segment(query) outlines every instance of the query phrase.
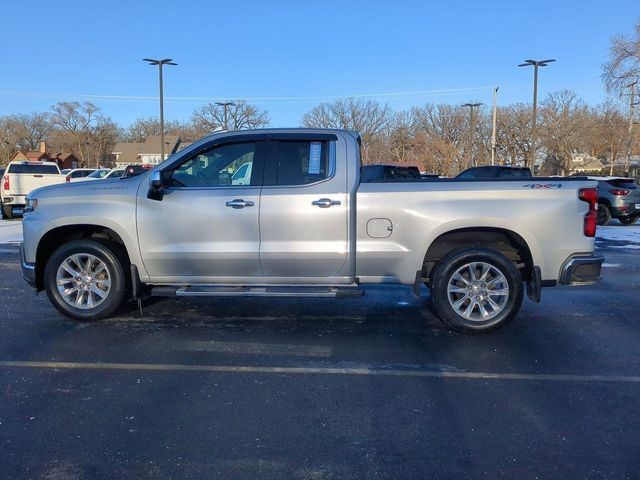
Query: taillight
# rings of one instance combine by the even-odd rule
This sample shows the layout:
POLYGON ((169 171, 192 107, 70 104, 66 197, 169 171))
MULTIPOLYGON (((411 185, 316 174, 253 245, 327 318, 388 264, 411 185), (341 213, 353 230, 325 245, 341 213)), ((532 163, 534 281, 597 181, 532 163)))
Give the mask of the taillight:
POLYGON ((10 188, 10 182, 9 175, 6 175, 4 176, 3 189, 8 191, 10 188))
POLYGON ((70 183, 70 177, 68 174, 65 178, 65 182, 68 183, 70 183))
POLYGON ((630 192, 630 190, 618 189, 610 189, 609 192, 614 195, 623 196, 628 195, 630 192))
POLYGON ((589 203, 589 210, 584 219, 584 235, 588 237, 595 237, 597 224, 598 192, 596 188, 585 188, 579 190, 579 199, 588 203, 589 203))

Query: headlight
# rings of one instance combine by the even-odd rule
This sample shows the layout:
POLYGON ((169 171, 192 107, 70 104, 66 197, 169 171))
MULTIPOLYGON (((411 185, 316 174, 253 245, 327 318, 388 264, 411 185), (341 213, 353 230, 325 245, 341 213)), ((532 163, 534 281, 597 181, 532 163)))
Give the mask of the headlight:
POLYGON ((24 209, 24 213, 27 213, 32 212, 36 209, 38 204, 38 199, 28 198, 26 200, 26 204, 24 209))

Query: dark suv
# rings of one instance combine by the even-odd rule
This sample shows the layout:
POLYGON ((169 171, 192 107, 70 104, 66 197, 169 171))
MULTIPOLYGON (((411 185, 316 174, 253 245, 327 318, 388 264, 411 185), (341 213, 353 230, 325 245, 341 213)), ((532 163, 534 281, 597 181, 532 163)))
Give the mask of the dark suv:
POLYGON ((613 218, 617 218, 622 224, 629 225, 635 223, 640 216, 640 190, 635 182, 633 178, 615 177, 592 177, 591 179, 598 181, 598 225, 606 225, 613 218))
POLYGON ((500 166, 481 166, 479 167, 474 167, 467 169, 460 173, 454 178, 459 179, 481 179, 504 178, 531 178, 532 174, 529 168, 522 167, 500 166))

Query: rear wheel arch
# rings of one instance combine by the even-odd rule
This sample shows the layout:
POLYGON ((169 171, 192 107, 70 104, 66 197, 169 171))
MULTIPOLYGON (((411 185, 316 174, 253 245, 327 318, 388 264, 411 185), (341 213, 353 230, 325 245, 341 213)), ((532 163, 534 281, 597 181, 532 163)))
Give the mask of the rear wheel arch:
POLYGON ((533 254, 528 244, 522 236, 508 229, 493 227, 471 227, 456 229, 443 233, 431 242, 423 259, 422 272, 423 278, 429 278, 431 273, 440 260, 453 251, 468 248, 482 248, 494 250, 505 256, 515 263, 524 281, 529 280, 534 264, 533 254))
POLYGON ((75 240, 89 239, 114 245, 122 258, 123 265, 126 269, 130 263, 130 257, 125 244, 121 236, 112 229, 101 225, 84 224, 61 226, 50 230, 41 237, 36 252, 36 266, 35 271, 36 287, 40 292, 44 287, 44 273, 46 264, 49 259, 56 249, 64 243, 75 240))

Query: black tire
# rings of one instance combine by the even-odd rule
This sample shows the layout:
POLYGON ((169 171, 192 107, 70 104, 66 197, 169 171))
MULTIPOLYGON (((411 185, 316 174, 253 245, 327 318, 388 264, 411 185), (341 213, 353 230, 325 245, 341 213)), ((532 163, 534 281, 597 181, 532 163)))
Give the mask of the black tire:
MULTIPOLYGON (((482 248, 466 248, 452 251, 440 260, 431 273, 430 287, 434 310, 439 317, 447 326, 456 331, 461 332, 480 333, 492 331, 505 325, 515 317, 522 305, 524 288, 521 276, 514 263, 502 254, 494 250, 482 248), (461 295, 454 300, 460 300, 469 293, 448 293, 448 286, 455 273, 461 268, 477 262, 487 264, 493 267, 490 271, 502 273, 508 286, 507 298, 498 313, 486 320, 469 319, 458 313, 449 300, 449 295, 461 295)), ((482 308, 487 312, 488 305, 492 315, 496 312, 483 297, 478 295, 479 303, 484 302, 482 308)), ((471 304, 471 298, 463 302, 461 306, 467 306, 471 304)), ((488 280, 487 284, 482 284, 486 291, 491 291, 488 280)), ((477 309, 473 306, 471 312, 477 309)), ((480 305, 477 312, 480 314, 480 305)), ((504 301, 498 298, 498 302, 504 301)), ((480 283, 477 288, 481 288, 480 283)))
MULTIPOLYGON (((84 239, 69 242, 56 249, 47 262, 44 273, 44 286, 48 297, 53 306, 64 315, 73 319, 86 321, 102 319, 113 313, 123 302, 127 288, 127 280, 124 267, 124 252, 117 244, 94 240, 84 239), (64 260, 73 255, 91 255, 102 261, 107 270, 111 284, 106 297, 94 308, 83 309, 72 306, 66 302, 58 289, 56 276, 59 268, 64 260)), ((92 295, 90 291, 85 295, 92 295)))
POLYGON ((12 207, 10 206, 4 206, 3 204, 2 209, 2 218, 5 219, 11 219, 13 218, 12 207))
POLYGON ((611 219, 611 214, 607 206, 599 203, 597 213, 597 221, 598 225, 602 225, 603 226, 608 224, 611 219))
POLYGON ((639 217, 635 216, 633 217, 629 217, 619 218, 619 221, 624 225, 630 225, 635 224, 639 217))

